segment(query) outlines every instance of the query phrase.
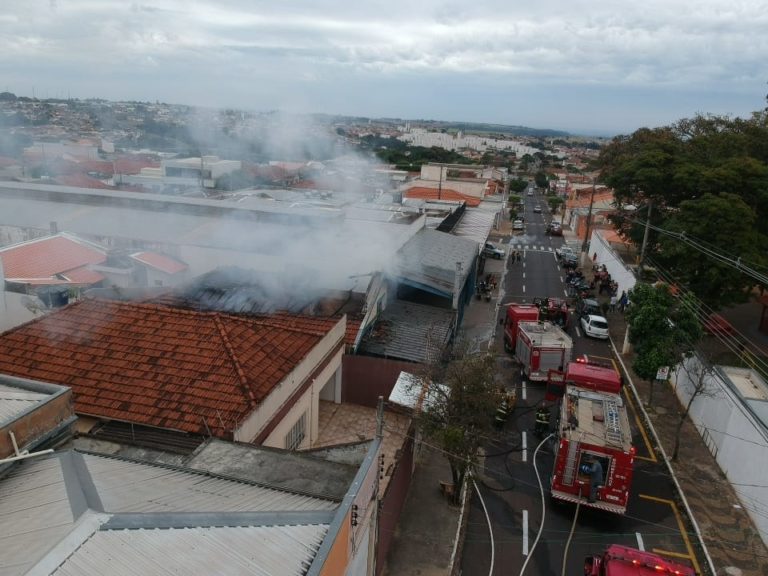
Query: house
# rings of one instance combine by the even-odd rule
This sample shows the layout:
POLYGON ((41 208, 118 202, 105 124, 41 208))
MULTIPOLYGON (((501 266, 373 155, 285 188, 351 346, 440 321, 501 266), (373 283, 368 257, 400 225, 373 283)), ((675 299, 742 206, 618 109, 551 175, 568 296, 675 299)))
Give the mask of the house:
POLYGON ((332 326, 299 328, 276 325, 263 320, 219 313, 179 309, 162 305, 86 299, 0 335, 0 373, 70 386, 74 392, 75 410, 85 421, 84 428, 104 420, 116 420, 160 428, 291 449, 310 447, 318 435, 318 400, 339 401, 346 317, 337 318, 332 326))
POLYGON ((178 284, 184 280, 188 267, 185 263, 166 255, 160 253, 148 251, 142 251, 131 254, 130 257, 136 264, 139 270, 136 275, 139 279, 139 284, 145 286, 172 286, 178 284))

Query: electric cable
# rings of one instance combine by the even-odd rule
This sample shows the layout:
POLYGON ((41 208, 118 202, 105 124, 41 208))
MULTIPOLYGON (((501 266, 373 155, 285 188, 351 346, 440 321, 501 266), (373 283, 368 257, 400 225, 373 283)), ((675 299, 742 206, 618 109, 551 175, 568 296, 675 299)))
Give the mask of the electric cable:
POLYGON ((565 576, 566 572, 567 557, 570 545, 574 534, 577 521, 580 509, 581 502, 579 501, 577 502, 571 529, 567 541, 566 541, 563 555, 562 564, 561 576, 565 576))

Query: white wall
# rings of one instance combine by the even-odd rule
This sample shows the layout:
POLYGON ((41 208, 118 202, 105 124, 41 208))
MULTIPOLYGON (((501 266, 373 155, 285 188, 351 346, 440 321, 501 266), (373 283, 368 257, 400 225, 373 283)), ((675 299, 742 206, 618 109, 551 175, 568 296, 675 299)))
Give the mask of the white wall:
POLYGON ((620 256, 613 250, 608 242, 602 237, 601 230, 593 230, 591 234, 589 256, 591 260, 593 254, 597 253, 596 264, 604 264, 612 279, 618 283, 618 294, 620 295, 622 291, 628 291, 634 287, 636 283, 636 279, 633 272, 626 266, 620 256))
MULTIPOLYGON (((764 543, 768 545, 768 487, 768 433, 765 424, 756 418, 733 387, 719 376, 710 378, 706 387, 713 392, 708 395, 702 394, 695 399, 690 412, 690 417, 732 485, 744 508, 750 515, 764 543)), ((688 403, 692 392, 691 378, 686 370, 678 368, 670 379, 682 404, 688 403)), ((687 359, 686 366, 693 367, 699 363, 698 357, 687 359)))

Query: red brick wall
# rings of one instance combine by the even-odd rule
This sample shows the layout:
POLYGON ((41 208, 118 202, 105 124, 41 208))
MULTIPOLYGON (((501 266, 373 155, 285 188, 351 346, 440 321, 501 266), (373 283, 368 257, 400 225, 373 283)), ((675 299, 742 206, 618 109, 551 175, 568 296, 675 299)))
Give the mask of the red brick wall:
POLYGON ((71 389, 67 389, 66 392, 57 397, 42 403, 33 411, 19 419, 8 422, 5 426, 0 427, 0 459, 14 454, 13 445, 8 431, 13 431, 20 451, 24 446, 54 429, 61 423, 74 415, 71 389))

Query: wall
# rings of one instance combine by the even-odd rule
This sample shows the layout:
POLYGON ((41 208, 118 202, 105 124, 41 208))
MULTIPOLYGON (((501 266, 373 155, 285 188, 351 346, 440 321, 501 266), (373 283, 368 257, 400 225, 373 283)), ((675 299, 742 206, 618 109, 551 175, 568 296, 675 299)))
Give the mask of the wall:
MULTIPOLYGON (((716 377, 711 377, 706 385, 707 393, 699 395, 693 402, 689 415, 721 468, 731 483, 744 508, 748 512, 764 543, 768 546, 768 516, 764 513, 768 506, 768 495, 764 486, 768 477, 768 430, 765 425, 744 402, 741 396, 723 372, 719 371, 716 377)), ((692 390, 691 378, 685 370, 679 369, 672 374, 671 381, 681 403, 687 404, 692 390)), ((686 365, 695 366, 700 362, 695 356, 687 360, 686 365)))
POLYGON ((626 265, 621 258, 602 237, 601 230, 593 230, 591 235, 589 257, 592 258, 593 253, 597 253, 597 264, 604 264, 612 279, 618 283, 618 294, 620 295, 622 291, 628 291, 634 287, 636 283, 636 279, 633 272, 626 265))
POLYGON ((3 385, 19 386, 20 392, 26 391, 47 393, 51 395, 49 399, 40 401, 32 408, 15 416, 11 420, 7 420, 0 429, 0 458, 4 458, 15 454, 9 431, 13 431, 20 450, 34 446, 39 439, 74 417, 72 392, 70 388, 3 376, 3 385), (29 381, 29 386, 23 383, 29 381))
MULTIPOLYGON (((487 187, 487 182, 472 182, 450 179, 443 179, 442 190, 449 189, 476 198, 483 198, 487 187)), ((436 190, 440 189, 438 177, 433 180, 415 180, 408 183, 406 188, 418 187, 431 188, 436 190)))
POLYGON ((387 400, 394 386, 401 371, 417 372, 421 365, 408 362, 363 356, 353 356, 345 355, 342 362, 343 367, 342 378, 342 401, 376 408, 379 395, 387 400))
POLYGON ((379 540, 376 558, 377 576, 384 567, 386 558, 407 496, 411 481, 414 467, 414 447, 413 434, 409 434, 409 438, 403 445, 401 455, 397 461, 386 491, 381 500, 378 528, 379 532, 379 540))

